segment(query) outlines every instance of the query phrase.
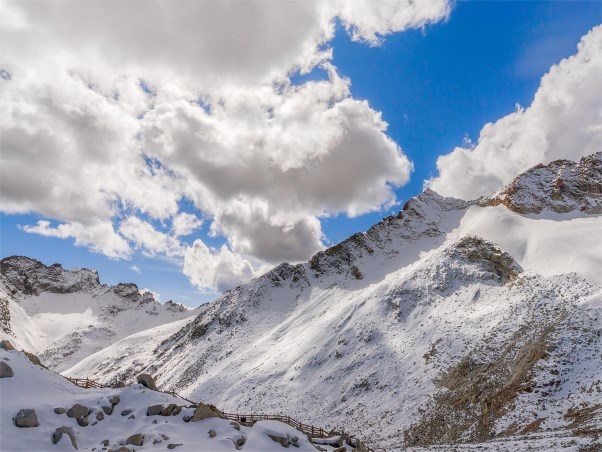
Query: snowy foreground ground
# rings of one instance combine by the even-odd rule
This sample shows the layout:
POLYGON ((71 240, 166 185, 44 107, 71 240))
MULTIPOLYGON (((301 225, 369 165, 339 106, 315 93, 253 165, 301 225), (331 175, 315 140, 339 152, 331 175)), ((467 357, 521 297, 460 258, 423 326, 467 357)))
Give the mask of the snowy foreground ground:
MULTIPOLYGON (((297 439, 296 444, 286 447, 299 452, 320 450, 304 435, 292 427, 278 421, 259 421, 251 427, 240 426, 225 419, 211 418, 196 422, 184 422, 185 416, 193 416, 195 409, 183 400, 161 392, 152 391, 137 383, 120 389, 84 389, 74 385, 59 375, 34 364, 21 352, 0 350, 0 359, 10 366, 15 375, 0 379, 0 450, 8 452, 68 451, 75 449, 68 434, 63 434, 56 444, 52 441, 56 430, 66 426, 72 430, 77 450, 122 452, 139 450, 218 451, 242 450, 252 452, 280 451, 285 447, 270 437, 297 439), (57 414, 54 409, 61 408, 67 410, 77 403, 92 410, 88 416, 90 424, 84 427, 65 413, 57 414), (39 423, 37 427, 22 428, 15 426, 14 418, 21 409, 34 409, 39 423), (174 416, 147 416, 147 407, 159 404, 185 406, 179 414, 174 416), (143 441, 141 446, 127 444, 129 437, 141 433, 143 441), (110 400, 116 396, 120 397, 109 416, 101 407, 111 406, 110 400), (96 420, 97 413, 102 413, 102 420, 96 420)), ((515 451, 519 450, 591 452, 601 450, 600 444, 592 443, 591 438, 565 437, 561 434, 546 434, 534 433, 486 443, 404 449, 411 451, 515 451)), ((356 450, 345 444, 342 448, 321 444, 321 450, 342 452, 356 450)))
MULTIPOLYGON (((156 404, 190 406, 188 402, 167 394, 150 390, 138 384, 119 389, 84 389, 76 386, 59 375, 30 362, 22 352, 0 350, 0 360, 8 364, 13 371, 14 377, 0 378, 1 415, 0 420, 0 451, 31 451, 75 450, 68 435, 64 434, 57 444, 53 444, 53 435, 57 428, 65 426, 72 429, 78 450, 121 451, 120 447, 126 447, 130 450, 163 450, 174 449, 178 451, 230 451, 238 449, 248 451, 281 451, 284 447, 268 435, 292 439, 297 436, 297 446, 288 446, 299 452, 317 450, 302 433, 287 425, 276 421, 259 421, 252 427, 243 427, 224 419, 212 418, 196 422, 184 422, 184 417, 194 415, 194 408, 184 408, 177 416, 146 416, 147 408, 156 404), (75 418, 68 417, 66 413, 55 414, 55 407, 67 410, 77 403, 93 410, 88 416, 90 424, 84 427, 80 426, 75 418), (20 428, 15 426, 14 418, 21 409, 34 409, 39 423, 38 427, 20 428), (111 415, 101 415, 103 419, 96 422, 96 414, 103 412, 102 407, 110 404, 109 399, 119 395, 119 403, 113 407, 111 415), (144 438, 142 446, 126 445, 127 438, 140 432, 144 438), (216 433, 214 437, 210 437, 210 430, 216 433), (127 415, 120 414, 131 409, 127 415)), ((330 446, 319 446, 326 450, 335 450, 330 446)), ((352 450, 347 445, 344 450, 352 450)))

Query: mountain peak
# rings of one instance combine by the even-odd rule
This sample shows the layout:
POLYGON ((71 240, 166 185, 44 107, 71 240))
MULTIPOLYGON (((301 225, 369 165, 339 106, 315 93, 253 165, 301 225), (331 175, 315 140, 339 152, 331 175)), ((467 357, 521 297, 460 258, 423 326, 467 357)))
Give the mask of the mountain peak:
POLYGON ((48 266, 35 259, 23 256, 11 256, 0 260, 0 272, 4 277, 5 281, 21 293, 27 295, 36 295, 41 292, 64 293, 87 292, 100 286, 99 276, 96 270, 81 268, 76 268, 69 270, 64 269, 59 263, 48 266))
POLYGON ((566 213, 574 211, 578 211, 588 214, 602 214, 602 151, 582 158, 578 163, 568 160, 556 160, 547 165, 539 164, 523 173, 495 194, 479 199, 478 204, 482 206, 489 206, 504 205, 514 212, 522 214, 540 213, 546 210, 557 213, 566 213))

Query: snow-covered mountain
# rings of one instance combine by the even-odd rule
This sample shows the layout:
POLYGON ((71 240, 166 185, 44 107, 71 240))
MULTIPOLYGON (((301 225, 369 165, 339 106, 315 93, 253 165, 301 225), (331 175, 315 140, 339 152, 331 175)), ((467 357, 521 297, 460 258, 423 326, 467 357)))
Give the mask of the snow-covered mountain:
POLYGON ((159 304, 150 292, 141 293, 135 284, 121 284, 111 286, 100 284, 97 272, 89 269, 64 270, 60 264, 47 266, 34 259, 20 256, 13 256, 0 260, 0 339, 10 339, 18 348, 37 354, 48 367, 58 371, 67 369, 92 354, 127 336, 160 325, 185 319, 198 314, 198 310, 190 311, 183 306, 170 302, 159 304))
POLYGON ((602 430, 602 152, 576 162, 560 161, 530 169, 498 193, 471 202, 445 198, 430 190, 408 201, 401 212, 297 265, 283 264, 204 307, 194 318, 138 331, 77 362, 63 373, 76 377, 92 375, 103 382, 128 383, 142 370, 156 376, 159 385, 232 411, 284 413, 313 423, 356 433, 373 445, 391 449, 477 442, 496 451, 527 448, 595 447, 602 430))

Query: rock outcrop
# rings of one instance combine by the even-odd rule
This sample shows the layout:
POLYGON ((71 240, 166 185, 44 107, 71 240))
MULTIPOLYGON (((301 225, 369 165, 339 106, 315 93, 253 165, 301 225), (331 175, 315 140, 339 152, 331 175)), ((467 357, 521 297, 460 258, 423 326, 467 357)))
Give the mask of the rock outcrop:
POLYGON ((78 269, 66 270, 59 264, 47 266, 35 259, 22 256, 12 256, 0 260, 0 272, 13 288, 26 295, 36 295, 42 292, 64 293, 88 292, 100 286, 98 274, 95 270, 85 269, 78 269))
POLYGON ((516 213, 525 214, 539 213, 546 210, 556 213, 566 213, 574 211, 578 211, 588 214, 602 214, 602 151, 592 155, 584 157, 578 163, 568 160, 556 160, 547 165, 541 164, 534 167, 519 176, 513 181, 495 194, 479 199, 478 204, 482 206, 493 206, 502 204, 516 213))

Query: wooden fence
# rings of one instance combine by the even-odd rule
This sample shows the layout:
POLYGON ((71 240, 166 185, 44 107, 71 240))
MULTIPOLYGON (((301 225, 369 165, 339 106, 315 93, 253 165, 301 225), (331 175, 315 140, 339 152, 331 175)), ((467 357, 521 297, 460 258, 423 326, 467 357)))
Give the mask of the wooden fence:
POLYGON ((64 377, 66 378, 74 384, 83 388, 108 388, 112 386, 110 386, 104 385, 88 378, 83 379, 81 378, 74 378, 64 377))
MULTIPOLYGON (((346 437, 354 449, 363 452, 374 452, 374 450, 367 446, 358 438, 351 437, 344 432, 330 431, 325 430, 321 427, 317 427, 309 424, 305 424, 288 416, 276 414, 252 414, 226 413, 212 406, 224 419, 235 421, 246 426, 251 426, 256 422, 266 420, 273 420, 285 423, 293 427, 311 438, 328 438, 336 436, 346 437)), ((88 378, 74 378, 64 377, 81 388, 115 388, 116 386, 105 385, 88 378)), ((184 397, 172 390, 160 391, 177 397, 195 405, 196 403, 184 397)))

